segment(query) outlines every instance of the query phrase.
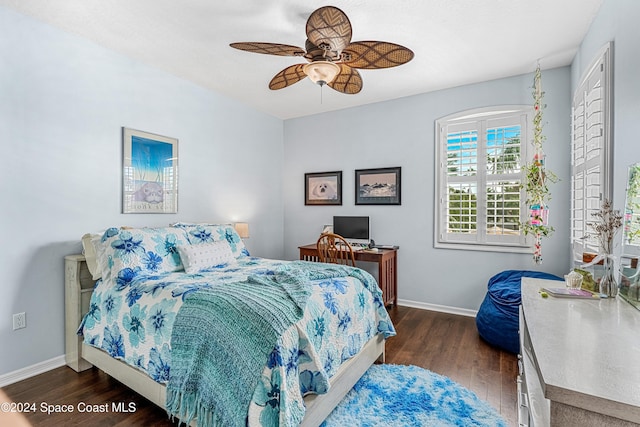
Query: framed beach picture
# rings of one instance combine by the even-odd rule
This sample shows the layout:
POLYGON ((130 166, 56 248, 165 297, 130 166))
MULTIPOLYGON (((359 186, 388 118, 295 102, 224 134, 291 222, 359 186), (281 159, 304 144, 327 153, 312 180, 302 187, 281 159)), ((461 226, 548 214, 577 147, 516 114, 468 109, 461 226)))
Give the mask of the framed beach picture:
POLYGON ((178 187, 178 139, 167 137, 123 127, 123 213, 177 213, 178 187))
POLYGON ((393 167, 391 168, 365 169, 355 171, 355 205, 401 205, 401 167, 393 167))
POLYGON ((305 205, 342 205, 342 171, 336 171, 332 172, 310 173, 305 173, 305 205))

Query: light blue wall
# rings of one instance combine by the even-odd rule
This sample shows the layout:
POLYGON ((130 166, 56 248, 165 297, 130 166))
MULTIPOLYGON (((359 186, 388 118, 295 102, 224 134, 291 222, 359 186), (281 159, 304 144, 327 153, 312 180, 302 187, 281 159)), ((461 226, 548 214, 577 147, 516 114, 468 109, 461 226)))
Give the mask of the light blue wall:
POLYGON ((606 43, 613 42, 613 200, 615 209, 624 209, 627 174, 629 165, 640 162, 640 33, 638 26, 640 19, 640 3, 636 0, 605 0, 587 35, 584 39, 572 66, 572 88, 576 87, 587 67, 606 43))
POLYGON ((0 301, 0 375, 62 355, 64 351, 63 256, 81 251, 80 237, 86 232, 122 225, 165 225, 175 221, 216 221, 245 220, 250 223, 251 236, 246 245, 255 255, 278 258, 283 256, 283 207, 281 177, 283 158, 283 125, 281 121, 158 70, 143 65, 81 39, 0 7, 0 137, 2 166, 0 170, 0 234, 3 243, 0 247, 1 296, 0 301), (121 126, 179 138, 179 215, 121 215, 121 126), (13 331, 11 314, 27 312, 27 329, 13 331))
POLYGON ((533 64, 531 74, 439 91, 371 105, 285 121, 284 201, 285 205, 285 252, 288 258, 296 258, 298 246, 315 241, 323 224, 330 224, 334 215, 367 215, 371 217, 372 236, 378 243, 399 245, 398 276, 398 296, 403 300, 477 310, 484 296, 488 279, 502 270, 511 269, 541 270, 560 275, 566 273, 569 267, 568 220, 569 205, 570 69, 566 67, 543 72, 542 81, 547 107, 544 111, 544 134, 548 137, 545 146, 548 168, 556 173, 562 181, 552 186, 551 223, 557 229, 552 238, 543 240, 543 265, 539 267, 533 264, 531 255, 522 254, 433 249, 434 218, 434 120, 462 110, 495 105, 514 104, 532 104, 533 64), (402 166, 402 206, 354 206, 354 169, 402 166), (343 170, 343 206, 304 206, 304 173, 343 170))

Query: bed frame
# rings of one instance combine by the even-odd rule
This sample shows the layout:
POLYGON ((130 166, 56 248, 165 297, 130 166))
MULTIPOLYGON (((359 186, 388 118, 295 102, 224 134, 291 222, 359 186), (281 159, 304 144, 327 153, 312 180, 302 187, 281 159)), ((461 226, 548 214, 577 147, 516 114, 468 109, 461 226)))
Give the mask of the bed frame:
MULTIPOLYGON (((160 407, 165 408, 166 396, 166 386, 156 382, 141 371, 113 358, 103 351, 83 343, 81 337, 75 334, 84 314, 88 311, 91 296, 95 282, 88 269, 83 255, 70 255, 65 257, 65 359, 68 366, 78 372, 83 371, 95 366, 160 407)), ((343 364, 330 381, 330 391, 322 395, 309 395, 305 397, 306 414, 300 426, 313 427, 320 425, 369 367, 377 361, 384 362, 385 341, 381 335, 377 335, 369 341, 357 355, 343 364)))

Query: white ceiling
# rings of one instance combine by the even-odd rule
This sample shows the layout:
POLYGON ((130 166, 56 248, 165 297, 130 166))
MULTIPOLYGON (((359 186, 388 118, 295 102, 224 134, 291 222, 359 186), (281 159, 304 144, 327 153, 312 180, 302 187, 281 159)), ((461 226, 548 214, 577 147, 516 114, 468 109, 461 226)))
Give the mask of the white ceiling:
POLYGON ((376 102, 467 84, 533 72, 538 61, 543 69, 569 65, 603 0, 334 0, 330 2, 281 0, 0 0, 0 4, 70 32, 78 34, 108 48, 208 88, 279 118, 286 119, 376 102), (264 55, 240 51, 229 47, 231 42, 254 41, 280 43, 304 47, 306 20, 312 11, 328 4, 342 9, 350 19, 353 29, 353 40, 378 40, 402 44, 415 52, 415 58, 403 66, 382 70, 360 70, 364 84, 360 94, 344 95, 324 86, 322 90, 306 79, 292 86, 276 91, 268 90, 268 83, 274 75, 287 66, 303 62, 301 58, 264 55))

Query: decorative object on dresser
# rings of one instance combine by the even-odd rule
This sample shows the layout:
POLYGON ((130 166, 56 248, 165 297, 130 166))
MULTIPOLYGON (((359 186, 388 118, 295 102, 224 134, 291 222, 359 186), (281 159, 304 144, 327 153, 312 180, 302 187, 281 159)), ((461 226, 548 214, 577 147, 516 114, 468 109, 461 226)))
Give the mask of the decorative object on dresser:
POLYGON ((178 213, 178 139, 167 137, 123 127, 123 180, 122 209, 123 213, 178 213))
MULTIPOLYGON (((260 307, 279 307, 291 322, 300 317, 299 323, 287 328, 278 347, 268 339, 261 351, 290 351, 284 348, 296 342, 297 350, 317 355, 320 359, 304 362, 301 357, 296 369, 283 369, 284 355, 274 354, 263 370, 255 374, 256 388, 226 388, 249 398, 249 412, 242 416, 243 424, 248 415, 249 425, 259 425, 263 416, 282 416, 297 424, 317 426, 375 360, 383 358, 385 338, 395 333, 382 303, 382 294, 373 277, 361 269, 250 257, 232 225, 190 224, 179 223, 165 228, 107 229, 100 240, 85 239, 85 244, 98 243, 96 268, 101 270, 102 280, 96 284, 82 255, 74 255, 65 257, 66 362, 73 369, 79 371, 96 366, 159 406, 171 409, 173 414, 189 424, 192 413, 181 405, 166 407, 171 371, 180 368, 169 363, 190 362, 188 352, 181 352, 185 359, 171 359, 173 329, 176 325, 209 324, 229 317, 244 324, 256 340, 279 335, 267 331, 265 322, 276 332, 280 327, 271 315, 262 315, 260 307), (369 332, 355 321, 346 326, 351 334, 359 335, 357 348, 337 339, 337 317, 325 312, 323 294, 328 290, 318 285, 339 280, 346 291, 335 295, 335 304, 352 304, 359 289, 367 289, 363 314, 378 326, 369 332), (228 243, 229 249, 223 257, 204 251, 205 257, 190 265, 198 274, 183 273, 180 254, 187 247, 203 247, 228 243), (323 340, 313 351, 305 346, 319 344, 296 334, 306 330, 314 312, 326 317, 323 340), (211 301, 218 308, 206 316, 196 319, 186 317, 181 308, 186 306, 191 314, 201 301, 211 301), (274 402, 265 404, 261 392, 277 385, 281 391, 274 402), (255 293, 262 286, 260 294, 268 304, 256 300, 244 305, 243 288, 255 293), (263 412, 293 405, 301 410, 277 414, 263 412), (327 345, 342 347, 337 356, 327 352, 327 345), (85 338, 81 341, 76 333, 79 326, 85 338)), ((198 388, 195 395, 177 383, 175 393, 196 404, 208 401, 198 388)), ((214 355, 224 354, 219 340, 206 340, 205 347, 218 350, 206 357, 205 363, 217 369, 214 355)), ((215 412, 217 418, 220 406, 205 407, 201 415, 215 412)), ((231 375, 245 382, 251 375, 231 375)), ((197 249, 190 257, 201 257, 197 249)))
POLYGON ((334 171, 331 172, 305 173, 305 205, 342 205, 342 171, 334 171))
MULTIPOLYGON (((375 252, 363 250, 354 251, 354 257, 356 262, 372 262, 378 264, 378 284, 382 291, 383 297, 383 302, 385 306, 395 306, 397 303, 397 256, 398 246, 391 249, 379 249, 375 252)), ((316 262, 320 261, 316 243, 298 247, 300 260, 316 262)))
POLYGON ((640 395, 638 391, 638 380, 640 376, 640 365, 629 361, 640 360, 640 347, 636 345, 640 315, 638 311, 621 299, 593 299, 543 298, 539 292, 541 288, 556 287, 558 282, 526 277, 522 279, 522 303, 520 311, 520 329, 521 345, 518 382, 519 425, 532 427, 563 426, 598 427, 631 426, 640 424, 640 395))
POLYGON ((581 289, 582 283, 584 279, 582 275, 574 271, 571 271, 571 272, 565 275, 564 274, 565 283, 567 288, 576 289, 581 289))
POLYGON ((618 292, 618 282, 615 270, 615 260, 613 254, 615 236, 622 225, 622 216, 619 210, 614 210, 611 201, 605 199, 602 204, 600 209, 591 215, 596 219, 588 224, 591 229, 599 247, 599 253, 591 262, 583 267, 587 267, 602 261, 603 265, 603 274, 599 282, 599 292, 609 297, 615 297, 618 292))
POLYGON ((392 168, 364 169, 355 171, 355 205, 401 205, 401 167, 390 167, 392 168))
POLYGON ((354 256, 354 252, 350 244, 340 235, 332 233, 326 233, 321 235, 316 243, 320 262, 356 266, 354 256))
POLYGON ((607 297, 601 294, 582 289, 563 287, 558 288, 556 287, 546 287, 541 289, 541 296, 549 295, 553 297, 560 298, 584 298, 588 299, 605 297, 607 297))

